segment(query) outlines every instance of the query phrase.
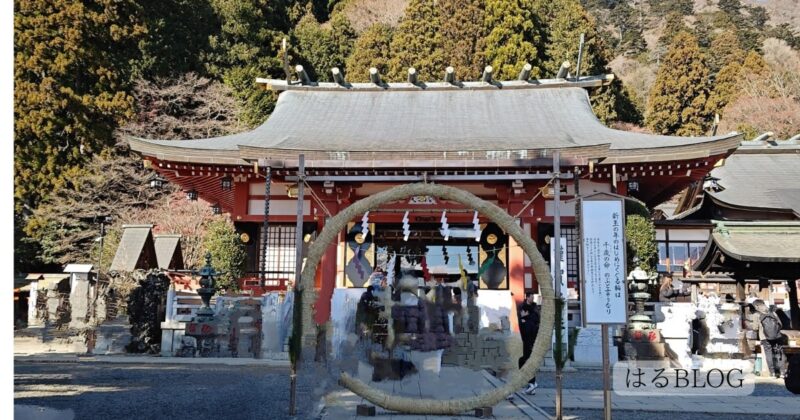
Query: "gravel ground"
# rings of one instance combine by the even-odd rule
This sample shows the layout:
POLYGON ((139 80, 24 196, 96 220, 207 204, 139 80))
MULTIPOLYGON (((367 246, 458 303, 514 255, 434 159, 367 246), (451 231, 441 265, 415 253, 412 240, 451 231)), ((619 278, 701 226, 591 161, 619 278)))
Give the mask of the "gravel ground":
MULTIPOLYGON (((288 419, 289 379, 288 370, 259 366, 185 365, 134 365, 75 363, 15 363, 15 404, 46 407, 59 410, 72 409, 76 419, 166 419, 288 419)), ((300 396, 298 400, 299 418, 306 418, 316 406, 300 396)))
MULTIPOLYGON (((672 412, 668 413, 660 412, 628 411, 622 410, 614 410, 611 417, 615 420, 690 420, 777 420, 800 419, 800 414, 796 416, 761 415, 726 414, 708 413, 680 413, 672 412)), ((603 419, 603 410, 569 410, 564 413, 565 419, 586 420, 603 419)))
MULTIPOLYGON (((563 388, 576 389, 586 389, 603 390, 602 370, 581 370, 576 372, 564 372, 563 383, 563 388)), ((782 383, 775 382, 771 383, 762 383, 756 382, 755 389, 752 395, 757 396, 791 396, 800 397, 788 391, 782 383)), ((540 387, 545 388, 555 388, 555 372, 540 372, 537 376, 537 381, 540 387)))

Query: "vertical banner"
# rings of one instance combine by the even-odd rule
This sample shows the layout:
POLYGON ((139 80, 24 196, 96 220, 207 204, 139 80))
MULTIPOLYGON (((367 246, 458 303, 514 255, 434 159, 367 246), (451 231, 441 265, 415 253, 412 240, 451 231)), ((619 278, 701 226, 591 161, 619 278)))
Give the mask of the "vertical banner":
POLYGON ((582 310, 584 325, 595 324, 625 324, 627 320, 627 293, 625 281, 625 265, 624 204, 621 199, 605 194, 598 194, 581 199, 580 210, 581 244, 580 248, 582 277, 581 288, 582 310))
POLYGON ((559 277, 561 280, 561 297, 566 298, 568 294, 567 287, 567 261, 566 252, 567 238, 562 236, 560 239, 560 262, 559 266, 560 270, 560 275, 558 275, 554 272, 555 250, 554 241, 551 240, 550 252, 550 256, 551 268, 550 266, 551 275, 555 282, 559 277))
MULTIPOLYGON (((555 253, 555 241, 551 239, 550 246, 550 269, 554 284, 553 283, 554 291, 557 279, 561 279, 560 295, 556 298, 561 298, 564 302, 561 313, 561 325, 553 327, 561 329, 562 352, 566 353, 568 346, 568 325, 567 304, 568 300, 567 279, 566 237, 560 237, 560 255, 559 274, 555 273, 554 269, 555 253)), ((554 329, 553 340, 554 344, 556 340, 555 330, 554 329)))

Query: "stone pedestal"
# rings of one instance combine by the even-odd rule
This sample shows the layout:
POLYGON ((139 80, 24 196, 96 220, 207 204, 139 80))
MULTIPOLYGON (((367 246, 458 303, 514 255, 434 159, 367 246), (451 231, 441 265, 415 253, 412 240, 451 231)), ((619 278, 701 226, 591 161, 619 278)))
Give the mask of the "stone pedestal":
POLYGON ((90 320, 89 310, 90 304, 90 284, 87 278, 79 276, 73 275, 70 293, 70 297, 71 319, 69 324, 69 328, 76 329, 86 328, 90 320))
POLYGON ((573 350, 574 360, 574 365, 590 365, 588 366, 602 365, 602 338, 600 326, 591 325, 579 330, 573 350))
POLYGON ((659 303, 655 305, 655 310, 657 326, 661 333, 668 350, 670 352, 677 356, 678 361, 683 367, 688 368, 693 365, 691 354, 691 322, 696 316, 696 307, 691 303, 684 303, 659 303))

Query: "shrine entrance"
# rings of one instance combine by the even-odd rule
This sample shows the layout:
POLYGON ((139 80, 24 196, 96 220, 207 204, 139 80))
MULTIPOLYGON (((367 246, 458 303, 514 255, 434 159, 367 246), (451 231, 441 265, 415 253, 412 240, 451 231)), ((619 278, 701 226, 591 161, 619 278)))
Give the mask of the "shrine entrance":
MULTIPOLYGON (((348 223, 367 212, 378 208, 382 205, 416 195, 426 195, 450 200, 472 208, 489 219, 516 241, 531 260, 534 272, 539 281, 542 300, 540 329, 531 356, 519 371, 514 372, 505 385, 483 395, 453 400, 420 399, 395 396, 370 387, 360 380, 342 372, 339 382, 356 394, 385 409, 399 412, 419 414, 457 414, 477 408, 493 406, 518 389, 534 375, 543 361, 550 344, 554 320, 554 292, 548 266, 537 249, 535 242, 520 227, 518 223, 505 210, 466 191, 453 187, 435 184, 418 183, 397 186, 360 200, 349 206, 327 221, 316 241, 310 246, 308 255, 297 290, 301 295, 307 290, 312 291, 318 265, 327 248, 342 230, 348 228, 348 223)), ((303 341, 307 343, 315 342, 315 334, 310 327, 313 322, 310 309, 314 307, 315 298, 314 294, 307 299, 299 298, 297 302, 302 302, 303 324, 303 341)), ((495 236, 494 241, 500 239, 495 236)))

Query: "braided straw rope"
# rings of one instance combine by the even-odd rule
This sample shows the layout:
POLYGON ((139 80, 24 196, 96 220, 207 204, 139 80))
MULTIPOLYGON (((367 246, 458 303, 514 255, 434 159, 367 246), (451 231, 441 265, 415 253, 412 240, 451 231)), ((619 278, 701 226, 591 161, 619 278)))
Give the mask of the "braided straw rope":
MULTIPOLYGON (((555 307, 553 286, 548 266, 537 249, 534 241, 527 235, 507 212, 497 206, 461 189, 438 184, 417 183, 397 186, 360 200, 343 210, 327 222, 319 236, 310 247, 299 287, 302 291, 307 288, 313 289, 315 274, 321 258, 328 246, 346 226, 349 221, 384 204, 417 195, 427 195, 453 201, 474 209, 486 216, 514 238, 531 260, 535 275, 539 282, 542 301, 540 328, 530 357, 519 371, 515 371, 504 386, 481 395, 460 399, 448 400, 422 399, 394 396, 372 387, 344 372, 340 375, 340 383, 354 393, 387 410, 413 414, 450 415, 459 414, 476 408, 493 406, 523 386, 539 369, 549 348, 554 322, 555 307)), ((313 305, 315 298, 311 298, 305 305, 313 305)))

